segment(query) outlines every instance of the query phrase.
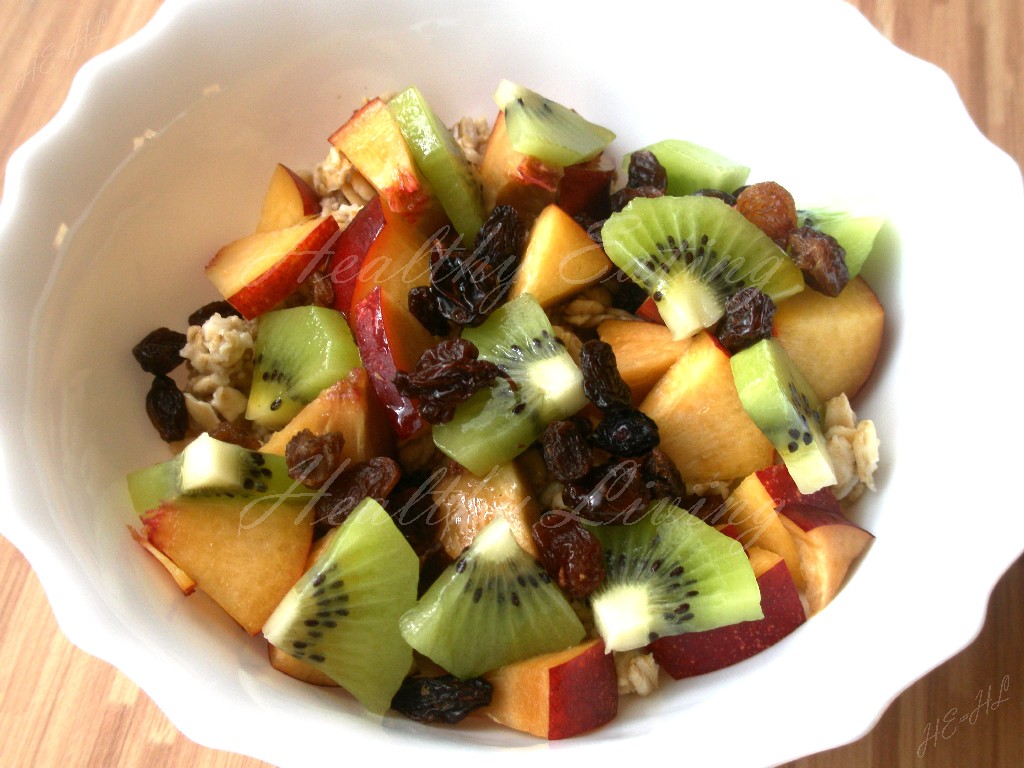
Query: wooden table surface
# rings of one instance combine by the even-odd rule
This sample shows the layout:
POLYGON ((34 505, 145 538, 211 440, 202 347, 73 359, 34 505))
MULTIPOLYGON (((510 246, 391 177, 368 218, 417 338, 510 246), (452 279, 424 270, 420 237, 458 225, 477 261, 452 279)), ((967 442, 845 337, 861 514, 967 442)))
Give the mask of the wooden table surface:
MULTIPOLYGON (((19 551, 0 537, 0 768, 19 766, 84 766, 106 768, 162 765, 233 768, 265 765, 252 759, 205 749, 184 738, 139 688, 116 670, 74 648, 58 629, 39 583, 19 551)), ((853 744, 791 763, 790 768, 843 768, 877 766, 888 768, 1024 767, 1024 649, 1024 560, 1017 561, 995 588, 983 634, 968 648, 900 695, 872 732, 853 744), (952 727, 944 725, 953 709, 968 714, 975 707, 980 693, 1008 682, 1008 701, 997 710, 952 727)), ((973 118, 985 134, 1024 166, 1024 3, 1020 0, 853 0, 878 29, 903 48, 942 67, 953 77, 973 118)), ((0 0, 0 160, 5 168, 10 154, 57 111, 75 72, 89 58, 141 28, 160 4, 158 0, 79 0, 69 3, 0 0)), ((984 190, 950 190, 951 194, 984 194, 984 190)))

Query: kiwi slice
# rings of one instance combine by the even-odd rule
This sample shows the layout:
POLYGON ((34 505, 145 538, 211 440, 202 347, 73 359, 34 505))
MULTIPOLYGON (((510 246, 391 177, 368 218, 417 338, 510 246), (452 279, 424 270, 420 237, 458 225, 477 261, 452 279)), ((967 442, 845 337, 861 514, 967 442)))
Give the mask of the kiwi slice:
POLYGON ((876 238, 885 221, 885 217, 873 215, 861 215, 834 209, 819 208, 798 211, 798 222, 800 226, 810 226, 834 238, 844 248, 846 265, 851 280, 857 276, 873 249, 876 238))
POLYGON ((172 459, 128 473, 127 484, 134 508, 140 514, 158 507, 161 502, 183 498, 257 498, 287 494, 296 484, 288 475, 285 458, 247 449, 237 445, 217 440, 204 432, 172 459))
POLYGON ((358 350, 344 315, 336 310, 314 306, 301 306, 267 313, 260 317, 254 349, 254 365, 253 380, 245 417, 269 429, 277 429, 285 425, 301 408, 312 400, 325 388, 345 377, 354 368, 361 364, 358 350))
POLYGON ((739 397, 745 411, 776 448, 801 493, 808 494, 837 483, 822 428, 823 407, 814 392, 782 347, 775 339, 764 339, 732 356, 730 362, 739 397))
POLYGON ((335 533, 329 544, 276 608, 262 629, 270 644, 321 671, 351 693, 371 712, 384 713, 412 665, 412 650, 399 633, 399 618, 416 604, 419 559, 385 510, 369 497, 361 502, 335 533))
MULTIPOLYGON (((713 189, 732 192, 746 182, 750 169, 706 147, 687 141, 675 139, 667 139, 646 147, 664 168, 667 176, 666 194, 674 196, 685 196, 704 189, 713 189)), ((624 158, 624 169, 628 168, 630 156, 624 158)))
POLYGON ((609 258, 657 302, 659 312, 675 339, 685 338, 715 323, 724 313, 725 300, 733 293, 746 286, 755 286, 777 301, 799 292, 804 286, 802 274, 783 251, 757 227, 736 210, 717 198, 700 196, 675 197, 665 196, 656 198, 635 198, 621 211, 611 215, 601 229, 604 247, 609 258))
POLYGON ((494 468, 516 457, 540 437, 548 423, 572 415, 587 403, 581 373, 563 345, 555 337, 551 324, 543 310, 531 295, 523 294, 499 308, 479 327, 463 329, 462 336, 478 348, 480 358, 495 363, 512 380, 498 379, 489 390, 480 391, 457 408, 452 421, 432 427, 434 442, 441 451, 478 476, 484 476, 494 468))
POLYGON ((474 540, 431 586, 413 609, 407 612, 400 621, 402 635, 413 648, 459 678, 468 679, 509 663, 537 655, 570 647, 583 639, 586 631, 575 612, 541 565, 519 547, 506 520, 499 516, 479 533, 474 540))
POLYGON ((595 158, 615 138, 615 134, 606 128, 588 121, 576 112, 537 93, 507 80, 501 80, 494 96, 495 103, 504 111, 507 134, 513 149, 549 164, 559 166, 574 165, 595 158))
POLYGON ((465 243, 471 244, 483 223, 483 204, 480 186, 464 153, 418 89, 412 85, 388 101, 389 110, 396 121, 419 169, 427 179, 452 224, 465 243))
POLYGON ((638 521, 625 525, 589 525, 590 529, 600 541, 604 550, 606 574, 604 584, 590 597, 595 623, 608 651, 624 651, 644 646, 658 638, 693 631, 703 631, 744 621, 761 619, 760 592, 754 573, 740 543, 680 508, 666 502, 658 502, 638 521))

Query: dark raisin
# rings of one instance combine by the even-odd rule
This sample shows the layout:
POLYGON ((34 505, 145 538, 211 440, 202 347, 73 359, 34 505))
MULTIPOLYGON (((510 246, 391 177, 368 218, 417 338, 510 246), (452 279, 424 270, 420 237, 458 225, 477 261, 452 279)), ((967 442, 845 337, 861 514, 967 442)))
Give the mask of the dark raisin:
POLYGON ((647 300, 648 296, 644 288, 630 278, 617 266, 609 275, 602 280, 601 285, 609 291, 612 299, 612 307, 633 313, 647 300))
POLYGON ((797 216, 795 204, 792 195, 783 187, 775 182, 762 182, 745 187, 736 197, 735 208, 780 246, 784 246, 788 237, 797 228, 797 216))
POLYGON ((643 187, 652 187, 664 194, 667 189, 667 174, 665 169, 650 150, 639 150, 630 154, 627 177, 627 186, 637 189, 643 187))
POLYGON ((432 424, 442 424, 451 420, 458 405, 467 400, 478 390, 488 387, 499 377, 508 377, 493 362, 478 359, 478 351, 473 342, 460 338, 442 341, 422 354, 412 373, 398 372, 393 381, 400 395, 419 400, 419 415, 432 424))
POLYGON ((410 312, 428 332, 435 336, 446 336, 451 330, 449 322, 441 312, 438 303, 438 294, 428 286, 418 286, 411 289, 408 294, 407 301, 410 312))
POLYGON ((659 444, 660 437, 657 425, 650 417, 638 410, 632 409, 623 409, 606 412, 589 437, 594 445, 614 455, 629 457, 638 457, 647 453, 659 444))
POLYGON ((188 324, 191 326, 201 326, 216 313, 225 318, 232 316, 241 316, 241 313, 232 305, 228 301, 221 300, 206 304, 195 311, 188 317, 188 324))
POLYGON ((429 553, 435 543, 440 513, 431 491, 438 475, 410 475, 402 477, 388 498, 386 508, 392 519, 421 560, 429 553))
POLYGON ((831 297, 837 297, 849 281, 849 275, 845 260, 845 250, 833 237, 805 225, 790 236, 787 245, 787 249, 792 260, 802 271, 807 285, 818 292, 831 297))
POLYGON ((611 208, 613 213, 622 211, 633 199, 640 198, 654 198, 663 196, 664 192, 654 187, 649 186, 634 188, 626 186, 613 193, 611 197, 611 208))
POLYGON ((329 432, 318 435, 307 429, 303 429, 294 435, 287 444, 285 454, 289 476, 310 488, 319 489, 331 480, 345 465, 346 460, 343 455, 345 440, 341 432, 329 432))
POLYGON ((152 331, 133 347, 132 354, 144 371, 157 375, 165 375, 182 363, 184 359, 180 353, 187 341, 185 334, 167 328, 162 327, 152 331))
POLYGON ((440 677, 411 677, 405 679, 391 702, 392 709, 417 722, 454 724, 459 722, 475 709, 491 704, 493 686, 484 679, 479 677, 463 681, 452 675, 445 675, 440 677))
POLYGON ((632 407, 632 398, 630 390, 619 374, 613 349, 609 344, 592 338, 584 343, 580 351, 580 365, 583 376, 585 394, 592 403, 603 411, 632 407))
POLYGON ((728 192, 722 190, 710 188, 704 188, 691 193, 696 196, 707 197, 712 197, 721 200, 731 206, 735 206, 737 201, 736 196, 728 192))
POLYGON ((647 150, 642 150, 631 153, 629 162, 627 184, 622 188, 611 195, 611 208, 613 212, 621 211, 632 200, 638 197, 652 198, 663 196, 667 189, 667 175, 664 168, 657 159, 653 153, 647 150))
POLYGON ((157 375, 154 379, 146 398, 146 409, 148 417, 164 441, 171 442, 183 439, 187 433, 189 425, 189 419, 184 396, 172 379, 163 375, 157 375))
POLYGON ((699 496, 691 496, 678 506, 684 508, 692 514, 711 525, 716 525, 729 522, 727 516, 729 510, 725 498, 718 496, 709 497, 699 496))
POLYGON ((596 522, 626 524, 637 521, 645 512, 650 501, 650 493, 643 476, 640 463, 632 458, 616 462, 611 462, 595 467, 586 475, 578 480, 565 484, 563 491, 563 500, 572 507, 572 511, 582 518, 596 522))
POLYGON ((603 241, 601 233, 602 228, 606 220, 607 216, 598 218, 585 213, 580 213, 573 216, 574 221, 580 225, 587 233, 591 240, 598 245, 603 246, 603 241))
POLYGON ((685 485, 675 464, 669 456, 659 448, 655 448, 643 459, 642 472, 652 499, 667 499, 679 506, 684 506, 688 497, 685 485))
MULTIPOLYGON (((605 165, 603 159, 599 158, 584 164, 566 167, 564 175, 559 183, 557 201, 560 207, 578 221, 582 220, 590 222, 610 216, 610 206, 611 184, 615 174, 614 168, 605 165)), ((580 223, 584 230, 588 228, 588 223, 580 223)))
POLYGON ((581 431, 577 423, 571 420, 550 422, 542 436, 542 444, 544 461, 547 468, 559 481, 565 483, 582 478, 592 467, 592 451, 587 439, 587 433, 581 431))
POLYGON ((506 293, 516 272, 525 242, 527 230, 518 212, 511 205, 501 205, 494 209, 483 224, 474 241, 473 259, 484 261, 493 268, 499 280, 505 287, 506 293))
POLYGON ((374 457, 367 461, 358 463, 343 470, 323 489, 323 494, 315 501, 316 517, 315 522, 321 525, 337 526, 342 523, 362 500, 369 497, 382 504, 394 488, 400 478, 401 472, 396 462, 386 457, 374 457))
POLYGON ((209 435, 215 439, 225 442, 234 444, 253 451, 259 450, 261 446, 259 439, 253 434, 242 426, 231 422, 222 421, 208 431, 209 435))
POLYGON ((531 534, 538 551, 540 561, 547 572, 570 597, 580 599, 586 597, 602 584, 605 574, 602 548, 597 538, 570 514, 554 511, 545 514, 532 526, 531 534))
POLYGON ((717 328, 716 335, 723 347, 731 353, 736 353, 763 339, 771 338, 772 332, 772 325, 776 307, 771 298, 756 287, 748 286, 730 296, 725 305, 725 313, 717 328))
POLYGON ((435 295, 438 311, 449 322, 462 326, 477 326, 506 299, 518 266, 526 236, 525 226, 514 208, 508 205, 495 207, 477 235, 472 253, 467 253, 462 247, 446 246, 438 240, 433 243, 430 257, 431 281, 430 286, 435 295))

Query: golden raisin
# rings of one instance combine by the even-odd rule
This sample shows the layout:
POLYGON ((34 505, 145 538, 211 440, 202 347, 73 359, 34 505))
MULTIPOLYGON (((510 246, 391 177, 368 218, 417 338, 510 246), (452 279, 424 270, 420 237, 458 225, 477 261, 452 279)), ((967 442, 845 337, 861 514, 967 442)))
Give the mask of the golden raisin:
POLYGON ((775 182, 770 181, 753 184, 744 188, 736 198, 736 209, 778 244, 784 245, 789 236, 797 227, 798 222, 794 198, 785 188, 775 182))

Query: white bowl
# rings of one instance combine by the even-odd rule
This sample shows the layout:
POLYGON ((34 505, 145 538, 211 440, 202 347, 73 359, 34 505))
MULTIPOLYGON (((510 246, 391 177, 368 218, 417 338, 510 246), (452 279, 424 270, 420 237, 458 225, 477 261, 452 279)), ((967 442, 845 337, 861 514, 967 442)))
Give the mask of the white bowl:
POLYGON ((515 761, 621 763, 636 751, 672 750, 693 765, 768 766, 850 741, 867 731, 901 689, 966 645, 980 628, 991 586, 1024 547, 1024 522, 1019 503, 987 502, 981 524, 977 500, 1016 472, 1020 456, 1001 449, 1000 434, 1020 434, 1023 418, 1010 402, 1008 354, 1023 269, 1013 247, 1024 207, 1019 169, 975 129, 949 80, 940 71, 893 48, 849 6, 837 1, 742 2, 588 5, 588 13, 553 3, 266 3, 256 12, 243 0, 185 1, 166 4, 142 32, 83 67, 59 116, 11 158, 0 216, 0 248, 9 276, 0 289, 2 321, 2 532, 24 552, 40 577, 63 630, 75 644, 119 667, 149 693, 188 737, 208 746, 252 755, 283 766, 305 765, 353 746, 428 765, 481 756, 495 764, 515 761), (181 326, 188 311, 216 295, 200 269, 216 248, 251 229, 273 163, 309 168, 326 152, 326 138, 364 97, 416 83, 446 118, 495 113, 490 94, 501 76, 528 84, 617 131, 616 153, 669 136, 689 138, 752 165, 752 179, 778 179, 805 202, 839 194, 869 201, 890 217, 882 251, 865 272, 888 309, 885 359, 857 410, 877 423, 882 442, 880 492, 861 503, 858 517, 878 538, 835 603, 779 645, 733 669, 666 686, 651 698, 627 702, 614 724, 582 738, 550 745, 494 727, 442 729, 363 714, 344 696, 295 683, 267 666, 261 641, 248 639, 202 595, 185 599, 124 529, 134 518, 124 488, 125 472, 165 456, 141 408, 147 385, 127 351, 140 336, 157 325, 181 326))

